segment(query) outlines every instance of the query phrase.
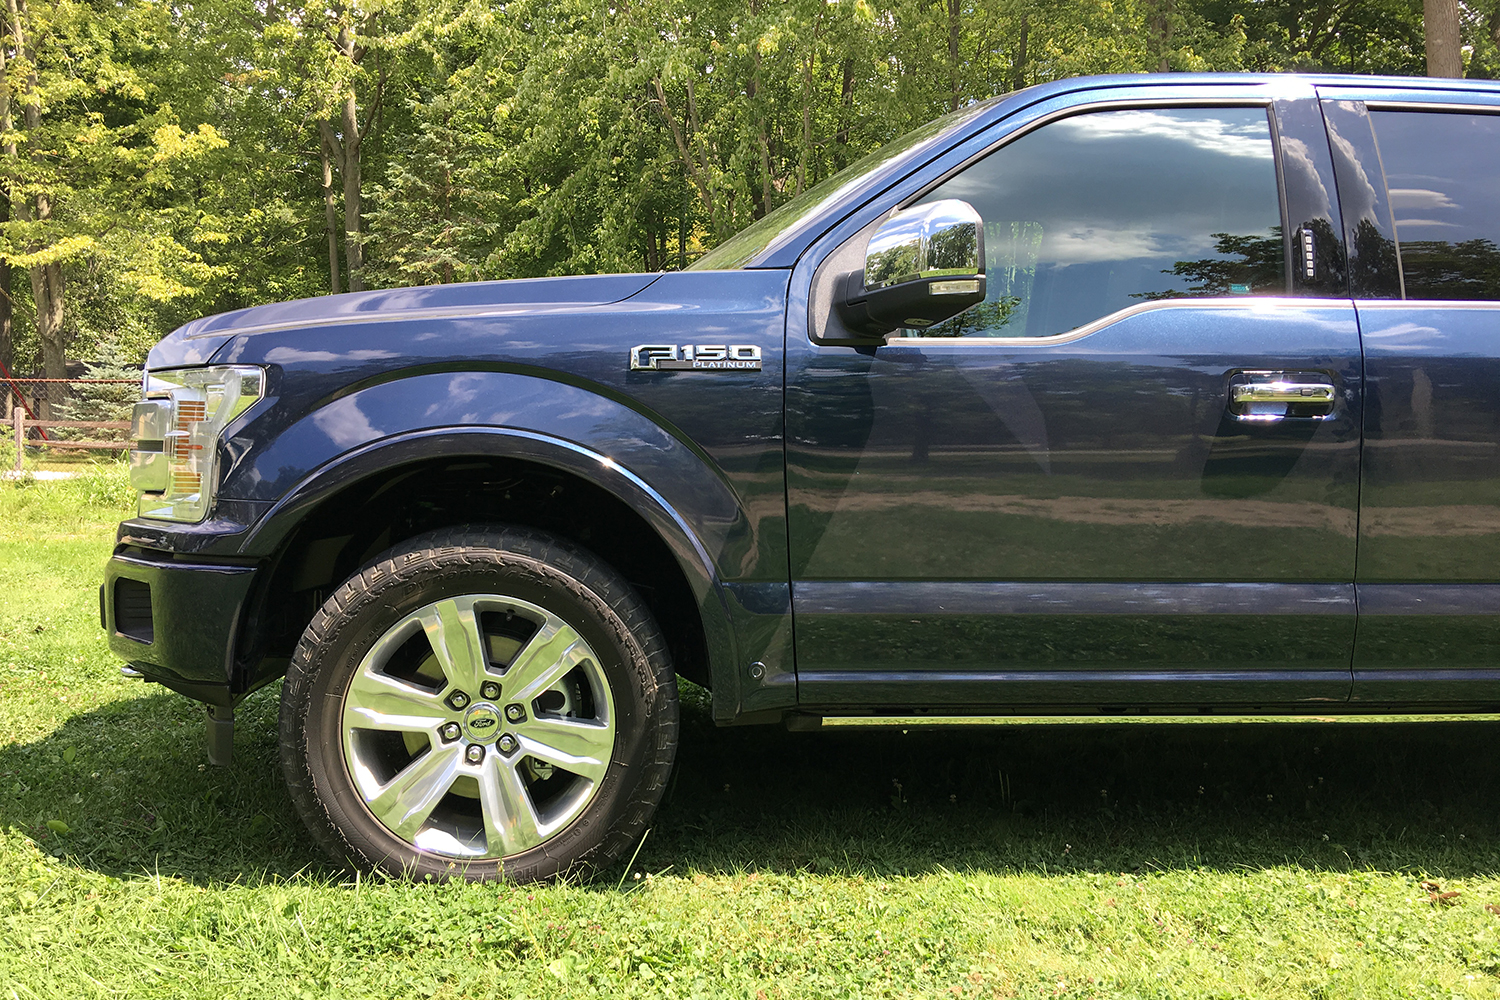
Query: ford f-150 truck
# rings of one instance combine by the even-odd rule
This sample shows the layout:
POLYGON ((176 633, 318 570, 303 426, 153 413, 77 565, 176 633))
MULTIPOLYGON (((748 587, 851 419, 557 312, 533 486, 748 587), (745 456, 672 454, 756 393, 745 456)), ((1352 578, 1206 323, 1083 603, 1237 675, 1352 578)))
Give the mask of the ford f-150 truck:
POLYGON ((188 323, 151 351, 129 455, 139 514, 121 525, 101 593, 102 624, 129 669, 208 705, 210 757, 229 754, 234 706, 283 675, 279 740, 292 799, 319 842, 349 865, 417 875, 535 879, 614 862, 643 834, 675 760, 678 675, 709 688, 716 722, 817 726, 824 717, 1119 713, 1206 714, 1496 711, 1500 687, 1500 85, 1423 79, 1166 75, 1064 80, 971 106, 902 138, 775 211, 683 272, 541 279, 376 291, 252 308, 188 323))

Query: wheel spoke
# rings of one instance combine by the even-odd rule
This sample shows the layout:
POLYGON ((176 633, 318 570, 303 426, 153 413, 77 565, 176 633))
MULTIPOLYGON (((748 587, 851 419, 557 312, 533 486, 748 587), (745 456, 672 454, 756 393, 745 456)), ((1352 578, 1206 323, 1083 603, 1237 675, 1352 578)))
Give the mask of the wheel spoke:
POLYGON ((409 841, 414 840, 435 807, 451 787, 459 769, 461 758, 457 745, 443 748, 434 747, 410 763, 368 800, 369 809, 393 832, 409 841))
POLYGON ((345 701, 346 724, 355 728, 394 731, 431 731, 443 722, 446 716, 446 709, 437 695, 395 678, 362 670, 355 674, 345 701))
POLYGON ((492 755, 486 762, 479 777, 480 798, 486 841, 486 853, 492 856, 513 855, 542 843, 539 818, 522 780, 511 762, 492 755))
POLYGON ((421 623, 440 666, 450 684, 474 697, 486 671, 487 657, 473 598, 457 598, 438 602, 422 612, 421 623))
POLYGON ((602 779, 607 770, 613 749, 614 735, 612 727, 597 723, 559 717, 542 716, 529 721, 518 734, 521 752, 596 782, 602 779))
POLYGON ((376 821, 394 836, 420 852, 460 858, 506 858, 538 848, 585 813, 607 774, 616 749, 614 701, 597 655, 579 630, 545 609, 502 594, 471 593, 441 599, 397 618, 367 651, 342 696, 342 744, 349 777, 376 821), (480 612, 515 613, 539 625, 502 672, 491 666, 480 612), (454 697, 458 691, 518 717, 499 734, 486 734, 496 745, 475 744, 469 727, 479 716, 454 697), (470 776, 477 782, 480 812, 477 824, 469 806, 449 814, 439 809, 446 796, 460 793, 470 776), (370 732, 403 734, 406 748, 426 745, 391 777, 391 754, 402 741, 370 732), (534 768, 539 779, 550 767, 561 774, 540 805, 530 792, 534 768), (560 706, 538 714, 536 700, 550 689, 563 695, 560 706), (432 652, 419 651, 425 667, 407 662, 420 646, 418 627, 432 652), (562 714, 576 709, 570 698, 592 708, 591 719, 562 714), (487 682, 498 682, 502 695, 487 690, 487 682))
POLYGON ((506 672, 506 696, 508 701, 529 703, 564 677, 588 656, 588 645, 571 627, 557 619, 551 619, 538 631, 514 659, 506 672))

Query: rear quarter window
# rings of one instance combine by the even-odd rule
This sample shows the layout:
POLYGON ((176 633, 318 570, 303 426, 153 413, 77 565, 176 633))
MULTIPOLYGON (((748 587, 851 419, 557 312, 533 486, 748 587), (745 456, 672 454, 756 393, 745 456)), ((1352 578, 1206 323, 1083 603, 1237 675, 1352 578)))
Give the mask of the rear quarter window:
POLYGON ((1372 110, 1371 116, 1394 217, 1405 297, 1409 299, 1500 300, 1500 114, 1372 110))

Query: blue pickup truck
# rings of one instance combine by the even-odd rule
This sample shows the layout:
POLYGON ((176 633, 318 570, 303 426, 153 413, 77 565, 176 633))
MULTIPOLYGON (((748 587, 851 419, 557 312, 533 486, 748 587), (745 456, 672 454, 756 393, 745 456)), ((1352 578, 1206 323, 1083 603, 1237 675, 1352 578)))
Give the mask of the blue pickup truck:
POLYGON ((351 866, 424 876, 545 878, 619 860, 648 825, 675 760, 678 675, 710 689, 716 722, 814 727, 827 717, 1118 713, 1201 714, 1497 711, 1500 686, 1500 85, 1417 78, 1159 75, 1069 80, 1019 91, 933 121, 793 200, 681 272, 560 278, 386 290, 259 307, 190 322, 152 350, 129 453, 139 515, 121 524, 101 592, 101 622, 129 670, 207 704, 210 758, 228 759, 235 705, 283 675, 279 743, 292 798, 319 843, 351 866))

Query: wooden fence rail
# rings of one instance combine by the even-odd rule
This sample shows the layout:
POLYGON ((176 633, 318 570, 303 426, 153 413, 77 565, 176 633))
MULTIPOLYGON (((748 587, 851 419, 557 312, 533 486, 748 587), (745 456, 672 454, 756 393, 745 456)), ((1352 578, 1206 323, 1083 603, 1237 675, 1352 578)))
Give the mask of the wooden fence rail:
MULTIPOLYGON (((131 425, 129 421, 94 421, 36 420, 28 417, 24 408, 17 405, 12 411, 12 421, 16 453, 14 469, 18 472, 22 471, 27 427, 35 427, 44 429, 61 428, 100 430, 128 430, 131 425)), ((56 448, 75 448, 125 450, 130 447, 129 442, 107 441, 73 441, 45 440, 44 445, 56 448)))

